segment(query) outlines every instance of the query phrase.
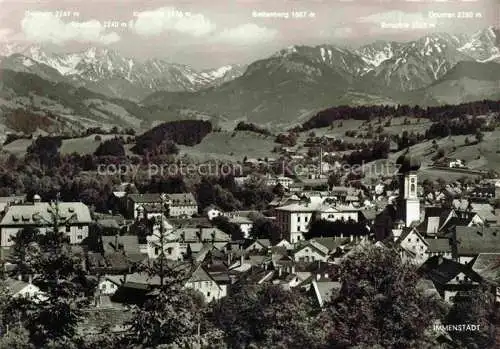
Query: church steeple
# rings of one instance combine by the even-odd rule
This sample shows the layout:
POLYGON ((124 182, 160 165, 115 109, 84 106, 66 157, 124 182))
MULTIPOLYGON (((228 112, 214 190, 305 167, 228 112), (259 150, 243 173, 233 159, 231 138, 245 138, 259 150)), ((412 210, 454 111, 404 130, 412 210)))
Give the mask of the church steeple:
POLYGON ((400 187, 399 201, 401 217, 405 222, 406 226, 410 226, 414 222, 420 220, 420 202, 418 196, 418 191, 417 172, 421 165, 420 159, 417 157, 412 155, 408 147, 407 150, 397 159, 396 163, 399 167, 400 187))

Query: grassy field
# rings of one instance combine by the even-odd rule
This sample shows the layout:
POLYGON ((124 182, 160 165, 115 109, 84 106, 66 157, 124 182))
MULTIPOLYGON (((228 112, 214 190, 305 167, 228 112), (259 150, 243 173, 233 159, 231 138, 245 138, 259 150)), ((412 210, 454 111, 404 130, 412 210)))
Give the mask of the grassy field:
POLYGON ((32 144, 32 140, 30 139, 18 139, 4 146, 3 147, 2 149, 7 152, 15 155, 21 157, 25 155, 28 147, 32 144))
POLYGON ((199 160, 212 160, 217 159, 227 161, 240 161, 246 156, 250 158, 278 157, 276 153, 272 153, 272 149, 279 144, 274 143, 274 136, 266 136, 247 131, 227 132, 223 132, 209 133, 201 143, 192 147, 184 146, 179 146, 180 150, 180 156, 185 155, 191 158, 199 160))
POLYGON ((76 152, 82 155, 86 154, 90 154, 94 153, 97 148, 100 144, 103 141, 114 138, 117 135, 111 134, 112 135, 104 134, 100 135, 102 141, 95 141, 95 134, 89 136, 81 138, 75 138, 67 139, 63 140, 60 150, 61 154, 70 154, 76 152))
MULTIPOLYGON (((100 134, 101 141, 95 141, 95 134, 89 136, 80 138, 64 139, 61 144, 60 153, 64 155, 69 154, 76 152, 80 154, 92 154, 97 148, 102 141, 113 138, 117 135, 111 134, 100 134)), ((15 154, 17 156, 24 156, 26 153, 28 147, 32 144, 33 140, 29 139, 18 139, 4 146, 3 150, 9 153, 15 154)))

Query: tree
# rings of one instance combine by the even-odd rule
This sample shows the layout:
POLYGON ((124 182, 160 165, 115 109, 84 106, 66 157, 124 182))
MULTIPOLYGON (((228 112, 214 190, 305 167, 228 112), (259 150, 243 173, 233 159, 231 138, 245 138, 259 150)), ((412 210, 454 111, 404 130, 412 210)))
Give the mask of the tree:
POLYGON ((49 219, 39 216, 40 220, 44 221, 49 226, 44 234, 40 234, 37 243, 38 248, 29 250, 27 258, 30 262, 29 267, 38 275, 39 285, 44 293, 44 297, 31 299, 20 298, 12 301, 11 307, 18 310, 21 314, 22 323, 29 332, 31 343, 37 347, 48 347, 49 343, 53 345, 62 344, 75 337, 78 322, 82 317, 81 307, 89 303, 79 295, 88 292, 84 284, 74 281, 84 276, 81 267, 81 260, 73 255, 62 228, 74 217, 63 218, 61 214, 58 200, 49 209, 49 219))
POLYGON ((404 348, 432 348, 433 343, 432 339, 428 338, 427 331, 435 319, 440 319, 443 315, 442 307, 439 300, 424 295, 417 287, 417 282, 420 278, 414 266, 404 262, 396 249, 368 244, 360 246, 344 259, 340 267, 340 280, 342 284, 339 296, 331 301, 327 307, 327 311, 322 315, 333 322, 330 338, 330 345, 366 346, 371 348, 378 346, 389 349, 404 348))
POLYGON ((231 348, 237 349, 242 348, 327 348, 322 324, 316 322, 318 309, 314 307, 304 295, 298 292, 284 289, 280 286, 270 285, 247 285, 243 284, 234 292, 233 296, 224 298, 214 305, 211 315, 215 325, 223 330, 226 344, 231 348))
POLYGON ((188 344, 202 340, 201 329, 204 301, 201 295, 188 290, 184 287, 189 276, 192 271, 191 263, 183 264, 172 264, 168 262, 164 252, 165 246, 169 232, 165 229, 164 222, 165 202, 163 202, 163 213, 160 217, 160 228, 156 239, 152 241, 154 247, 160 250, 159 256, 153 261, 142 267, 142 271, 146 272, 152 277, 160 277, 160 285, 152 290, 149 297, 141 306, 134 306, 132 318, 128 323, 130 328, 126 335, 122 338, 123 344, 129 347, 133 345, 141 345, 146 348, 156 348, 160 345, 176 345, 184 347, 188 344))
POLYGON ((484 138, 484 134, 479 130, 478 130, 475 135, 475 137, 478 143, 481 143, 482 142, 484 138))
POLYGON ((12 247, 10 258, 9 258, 11 263, 16 265, 16 273, 20 275, 32 275, 34 271, 31 262, 29 258, 36 249, 37 248, 36 243, 39 239, 40 234, 38 230, 32 227, 28 227, 22 229, 18 231, 16 235, 12 238, 14 243, 12 247))
POLYGON ((125 156, 125 151, 122 140, 118 138, 113 138, 115 139, 109 139, 101 143, 96 150, 94 154, 97 156, 112 156, 121 157, 125 156))
POLYGON ((490 348, 495 342, 494 330, 495 325, 494 320, 494 314, 495 310, 494 303, 494 298, 489 289, 485 285, 470 291, 460 292, 455 296, 453 305, 446 317, 445 324, 450 325, 460 325, 464 324, 479 325, 479 331, 454 331, 450 333, 453 338, 464 347, 469 348, 490 348))
POLYGON ((278 226, 272 221, 266 218, 258 218, 254 223, 250 232, 250 236, 255 239, 269 239, 273 241, 280 242, 280 230, 278 226))
POLYGON ((223 216, 217 216, 219 217, 215 217, 212 221, 212 224, 219 229, 230 236, 232 240, 240 240, 244 238, 244 235, 239 225, 235 223, 230 222, 228 218, 223 216))

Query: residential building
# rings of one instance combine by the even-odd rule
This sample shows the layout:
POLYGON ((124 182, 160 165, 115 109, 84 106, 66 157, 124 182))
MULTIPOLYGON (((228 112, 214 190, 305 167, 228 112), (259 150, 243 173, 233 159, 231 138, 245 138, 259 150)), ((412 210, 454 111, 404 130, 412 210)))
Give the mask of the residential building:
POLYGON ((214 278, 208 273, 202 265, 198 265, 192 273, 190 277, 187 281, 185 285, 186 288, 190 288, 201 293, 203 296, 206 302, 210 302, 221 299, 227 295, 227 285, 223 284, 218 284, 214 278))
POLYGON ((177 217, 182 216, 191 217, 198 213, 198 205, 196 199, 192 193, 182 193, 180 194, 169 194, 165 197, 167 198, 168 212, 169 217, 177 217))
POLYGON ((315 211, 317 211, 317 207, 307 204, 296 203, 285 206, 276 208, 275 210, 276 218, 276 222, 284 238, 291 242, 293 244, 300 240, 304 240, 304 235, 309 229, 309 225, 315 211))
POLYGON ((400 237, 396 240, 396 244, 398 244, 402 249, 412 252, 413 262, 417 264, 422 264, 427 258, 427 251, 429 247, 428 243, 424 237, 414 228, 405 228, 402 233, 400 237))
POLYGON ((296 262, 307 262, 322 261, 324 262, 328 260, 329 256, 329 249, 313 240, 310 240, 305 243, 300 245, 295 249, 293 253, 293 257, 296 262))
POLYGON ((483 280, 479 274, 472 270, 469 266, 438 256, 435 256, 428 259, 420 268, 420 272, 428 279, 432 281, 439 294, 446 302, 453 303, 455 295, 462 291, 468 291, 478 287, 483 280))
MULTIPOLYGON (((13 237, 21 230, 25 228, 34 228, 43 233, 52 228, 52 218, 55 206, 47 202, 41 202, 37 195, 34 203, 10 206, 0 222, 1 247, 13 246, 13 237)), ((89 227, 92 222, 92 218, 89 208, 81 202, 58 202, 59 230, 67 236, 70 244, 79 244, 89 235, 89 227)))
POLYGON ((246 252, 256 251, 263 252, 267 251, 271 246, 271 243, 269 239, 257 239, 255 240, 250 242, 250 243, 245 249, 246 252))
POLYGON ((440 256, 448 259, 452 259, 452 249, 450 244, 450 240, 447 238, 439 238, 435 237, 433 238, 427 238, 426 240, 428 247, 426 252, 429 258, 435 256, 440 256))
POLYGON ((198 253, 202 249, 205 244, 212 244, 218 249, 222 249, 231 241, 231 237, 219 229, 214 227, 186 228, 173 228, 169 225, 165 230, 163 242, 160 241, 160 236, 159 231, 147 237, 147 253, 150 259, 156 259, 160 254, 162 245, 163 245, 164 253, 167 259, 181 261, 189 251, 194 254, 198 253))
POLYGON ((146 214, 163 213, 164 209, 162 202, 162 195, 159 193, 149 193, 145 194, 127 194, 127 213, 130 218, 137 219, 141 212, 146 212, 146 214))
POLYGON ((205 212, 207 217, 210 221, 217 217, 221 216, 223 215, 223 211, 217 207, 212 205, 208 207, 203 211, 205 212))
POLYGON ((13 297, 18 298, 26 298, 43 300, 46 296, 40 289, 40 288, 35 285, 31 282, 31 279, 27 282, 19 278, 17 279, 11 278, 7 278, 5 281, 9 294, 13 297))

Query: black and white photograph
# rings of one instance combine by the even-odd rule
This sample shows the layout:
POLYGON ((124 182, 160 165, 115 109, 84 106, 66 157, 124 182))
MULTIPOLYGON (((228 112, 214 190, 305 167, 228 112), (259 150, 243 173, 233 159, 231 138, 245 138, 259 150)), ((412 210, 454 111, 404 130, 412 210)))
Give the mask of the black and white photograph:
POLYGON ((0 0, 0 349, 500 349, 500 1, 489 0, 0 0))

